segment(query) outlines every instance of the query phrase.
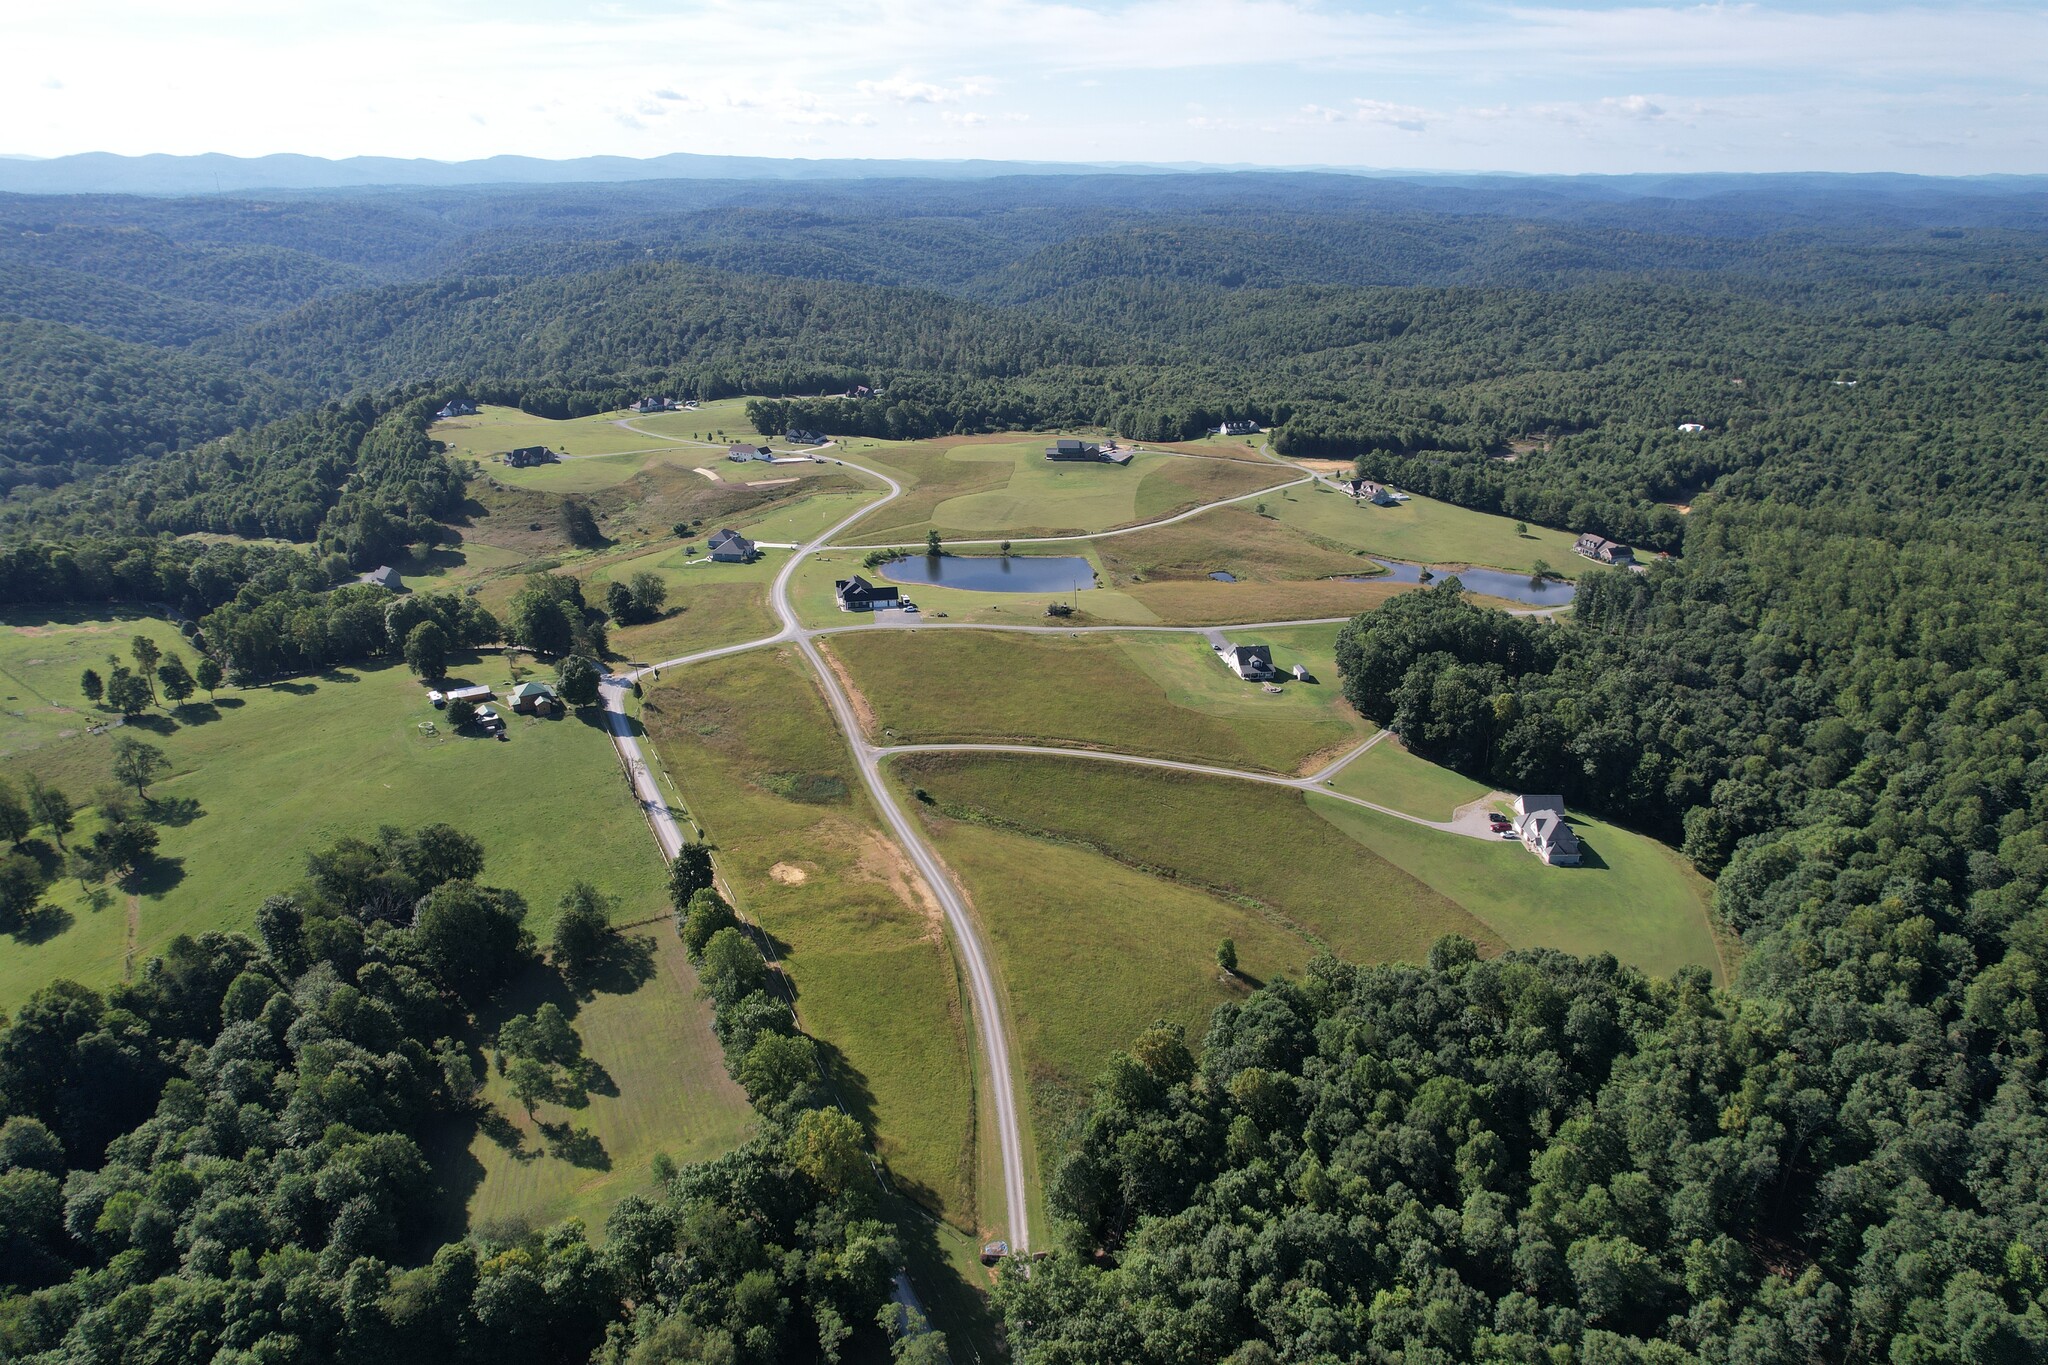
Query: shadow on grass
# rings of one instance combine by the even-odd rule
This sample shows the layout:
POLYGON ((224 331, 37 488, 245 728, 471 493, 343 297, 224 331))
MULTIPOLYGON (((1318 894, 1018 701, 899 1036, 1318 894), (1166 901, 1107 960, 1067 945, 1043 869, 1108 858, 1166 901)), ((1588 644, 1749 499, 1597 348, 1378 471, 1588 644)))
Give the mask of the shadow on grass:
POLYGON ((952 1360, 960 1365, 1003 1360, 1001 1333, 985 1287, 964 1278, 939 1241, 940 1222, 930 1213, 899 1196, 887 1196, 883 1204, 903 1251, 906 1269, 932 1327, 945 1335, 952 1360))
POLYGON ((21 915, 19 923, 10 936, 25 946, 34 946, 55 938, 72 927, 76 920, 69 910, 59 906, 43 903, 32 907, 21 915))
POLYGON ((635 992, 655 975, 656 941, 649 934, 612 934, 601 956, 580 969, 569 981, 583 1000, 599 994, 625 995, 635 992))
POLYGON ((1580 868, 1606 870, 1609 866, 1601 856, 1595 847, 1581 838, 1580 845, 1580 868))
POLYGON ((493 1107, 483 1111, 474 1122, 476 1130, 497 1146, 519 1161, 531 1161, 541 1154, 525 1147, 524 1133, 505 1115, 493 1107))
POLYGON ((600 706, 588 705, 576 707, 575 712, 577 719, 587 726, 608 734, 609 728, 606 718, 606 710, 600 706))
POLYGON ((309 682, 277 682, 269 685, 271 690, 282 692, 297 696, 305 696, 315 694, 318 690, 317 685, 309 682))
POLYGON ((154 799, 148 803, 150 817, 157 824, 183 828, 206 813, 197 799, 187 796, 177 796, 154 799))
POLYGON ((216 703, 210 702, 182 704, 174 708, 172 714, 180 725, 196 726, 212 723, 221 719, 221 714, 216 703))
POLYGON ((541 1122, 537 1125, 548 1142, 549 1154, 582 1169, 611 1170, 612 1161, 601 1140, 586 1129, 578 1128, 566 1123, 541 1122))
POLYGON ((174 733, 179 727, 176 721, 166 715, 133 715, 125 718, 124 728, 140 729, 159 736, 167 736, 174 733))
POLYGON ((16 845, 13 851, 19 853, 35 862, 46 882, 57 880, 64 870, 64 855, 53 845, 42 838, 29 838, 16 845))
POLYGON ((152 855, 147 862, 130 874, 123 884, 125 889, 133 894, 145 896, 160 896, 181 883, 186 875, 183 858, 152 855))
POLYGON ((851 1065, 837 1046, 825 1040, 813 1038, 821 1065, 830 1086, 843 1107, 866 1131, 873 1132, 876 1124, 873 1094, 864 1075, 851 1065))
POLYGON ((217 709, 222 710, 238 709, 246 705, 246 699, 235 697, 216 698, 209 704, 217 709))
POLYGON ((343 669, 331 669, 318 675, 322 681, 340 683, 354 683, 360 681, 360 674, 350 672, 343 669))

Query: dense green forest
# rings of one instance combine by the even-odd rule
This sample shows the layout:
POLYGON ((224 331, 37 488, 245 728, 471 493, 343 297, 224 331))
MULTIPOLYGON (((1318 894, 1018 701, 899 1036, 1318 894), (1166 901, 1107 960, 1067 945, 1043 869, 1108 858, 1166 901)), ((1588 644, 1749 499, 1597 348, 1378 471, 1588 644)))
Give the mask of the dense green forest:
POLYGON ((345 841, 310 855, 298 889, 263 902, 256 938, 215 932, 176 940, 132 982, 103 995, 66 981, 44 988, 0 1034, 0 1280, 14 1291, 0 1306, 0 1353, 40 1365, 221 1359, 508 1362, 719 1360, 756 1363, 834 1359, 905 1329, 888 1306, 900 1253, 877 1203, 857 1124, 819 1102, 808 1042, 762 993, 767 968, 720 904, 679 865, 676 925, 719 930, 692 941, 721 1010, 722 1034, 762 1118, 757 1137, 707 1165, 661 1168, 656 1195, 622 1200, 595 1246, 580 1223, 437 1244, 433 1135, 448 1123, 486 1125, 494 1115, 478 1100, 486 1051, 553 1084, 581 1064, 580 1038, 552 1004, 482 1035, 474 1011, 516 973, 560 972, 574 988, 644 949, 605 930, 599 893, 581 883, 566 895, 561 921, 595 931, 558 930, 544 962, 522 924, 527 907, 516 891, 484 885, 481 845, 445 825, 345 841))

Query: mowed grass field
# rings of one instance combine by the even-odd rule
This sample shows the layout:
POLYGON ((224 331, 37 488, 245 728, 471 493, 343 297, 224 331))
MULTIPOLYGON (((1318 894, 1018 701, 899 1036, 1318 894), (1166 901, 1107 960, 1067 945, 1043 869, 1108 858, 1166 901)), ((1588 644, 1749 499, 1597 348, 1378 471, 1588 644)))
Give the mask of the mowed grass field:
POLYGON ((877 743, 1016 742, 1067 744, 1292 773, 1317 754, 1364 738, 1372 729, 1344 703, 1334 680, 1334 627, 1259 637, 1274 646, 1276 664, 1284 670, 1302 661, 1321 684, 1287 683, 1276 696, 1228 672, 1205 637, 1194 633, 1044 635, 931 628, 852 632, 831 636, 823 645, 865 702, 877 743))
POLYGON ((612 1082, 577 1108, 546 1100, 537 1107, 538 1121, 587 1128, 600 1140, 602 1159, 582 1166, 547 1152, 548 1142, 512 1095, 509 1083, 493 1069, 487 1076, 484 1097, 507 1119, 519 1145, 515 1148, 480 1131, 470 1140, 464 1164, 471 1176, 463 1219, 469 1227, 516 1222, 540 1228, 576 1216, 595 1232, 621 1197, 652 1188, 651 1160, 661 1153, 680 1163, 708 1159, 738 1146, 755 1127, 755 1115, 742 1090, 729 1078, 710 1028, 710 1007, 697 993, 697 978, 670 923, 662 922, 628 934, 645 954, 645 975, 630 992, 601 990, 581 1000, 560 988, 560 976, 550 969, 534 971, 498 1002, 489 1019, 491 1026, 551 999, 569 1015, 588 1056, 612 1082))
POLYGON ((1191 458, 1141 451, 1129 466, 1045 460, 1043 452, 1055 435, 1004 435, 995 437, 946 438, 874 451, 869 458, 900 478, 906 493, 845 534, 846 543, 871 544, 921 541, 929 529, 954 538, 1074 534, 1099 531, 1168 514, 1286 481, 1287 470, 1264 462, 1191 458))
MULTIPOLYGON (((1705 965, 1724 981, 1727 971, 1710 916, 1712 885, 1674 851, 1649 837, 1579 812, 1569 817, 1587 852, 1580 868, 1547 867, 1515 841, 1482 841, 1443 835, 1353 805, 1317 797, 1310 802, 1318 814, 1386 859, 1470 909, 1514 947, 1552 947, 1579 954, 1606 952, 1654 974, 1668 976, 1682 965, 1705 965)), ((1447 819, 1454 808, 1487 795, 1486 787, 1404 751, 1389 738, 1339 772, 1334 789, 1430 819, 1447 819)))
MULTIPOLYGON (((487 848, 486 881, 518 890, 533 908, 528 924, 544 940, 561 894, 578 878, 618 898, 621 922, 657 914, 665 904, 661 864, 601 728, 574 717, 549 721, 514 718, 508 744, 473 736, 422 735, 419 723, 445 720, 401 665, 356 666, 269 687, 222 690, 219 700, 146 716, 112 733, 53 739, 8 753, 10 777, 34 771, 84 802, 108 777, 113 735, 126 732, 161 747, 173 769, 151 789, 159 800, 191 800, 198 814, 164 826, 157 859, 138 881, 132 907, 125 894, 99 913, 87 908, 76 881, 59 881, 46 897, 72 917, 68 926, 40 943, 9 941, 0 950, 0 1009, 14 1009, 33 989, 60 975, 104 988, 180 933, 250 928, 260 901, 299 882, 305 854, 345 834, 372 835, 379 826, 446 822, 477 836, 487 848)), ((44 657, 70 634, 85 637, 98 657, 110 633, 124 645, 138 623, 69 622, 24 637, 18 617, 4 633, 10 653, 27 637, 44 657)), ((495 686, 510 683, 509 664, 493 654, 455 667, 455 677, 495 686)), ((176 633, 160 621, 148 630, 168 643, 176 633)), ((4 733, 28 738, 25 720, 4 733)))
POLYGON ((1463 933, 1492 948, 1502 941, 1473 916, 1411 875, 1314 818, 1297 790, 1085 758, 974 754, 915 754, 894 756, 889 764, 907 788, 925 787, 936 812, 1095 852, 1137 870, 1260 909, 1281 927, 1353 961, 1419 960, 1443 933, 1463 933))
POLYGON ((941 912, 928 898, 897 845, 882 834, 821 693, 792 650, 760 650, 692 666, 647 690, 639 713, 681 801, 716 846, 719 871, 741 910, 777 941, 805 1029, 825 1046, 835 1090, 874 1135, 877 1151, 901 1187, 963 1229, 980 1226, 976 1203, 975 1083, 954 963, 943 934, 941 912))
POLYGON ((1573 533, 1529 524, 1526 533, 1516 533, 1514 520, 1416 496, 1390 508, 1356 503, 1351 497, 1319 485, 1305 485, 1274 496, 1268 510, 1284 525, 1340 546, 1390 558, 1432 565, 1466 564, 1518 571, 1528 571, 1539 558, 1568 578, 1585 563, 1572 552, 1573 533))

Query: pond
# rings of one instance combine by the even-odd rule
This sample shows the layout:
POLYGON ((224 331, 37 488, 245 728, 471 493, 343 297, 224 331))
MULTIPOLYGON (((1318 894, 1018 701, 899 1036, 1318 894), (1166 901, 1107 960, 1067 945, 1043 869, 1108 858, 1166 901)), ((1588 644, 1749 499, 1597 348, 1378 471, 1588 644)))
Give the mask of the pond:
POLYGON ((916 555, 878 566, 882 577, 900 584, 940 586, 974 591, 1024 593, 1055 593, 1093 587, 1095 578, 1089 560, 1076 556, 997 556, 916 555))
POLYGON ((1215 571, 1208 575, 1210 579, 1228 583, 1233 583, 1237 581, 1236 576, 1228 571, 1215 571))
MULTIPOLYGON (((1455 570, 1432 569, 1434 583, 1455 575, 1467 591, 1532 605, 1548 607, 1566 605, 1574 599, 1575 587, 1569 583, 1550 580, 1536 585, 1527 574, 1472 567, 1455 570)), ((1396 560, 1373 560, 1389 570, 1389 575, 1346 580, 1359 582, 1390 581, 1408 583, 1423 582, 1421 575, 1425 566, 1396 560)))

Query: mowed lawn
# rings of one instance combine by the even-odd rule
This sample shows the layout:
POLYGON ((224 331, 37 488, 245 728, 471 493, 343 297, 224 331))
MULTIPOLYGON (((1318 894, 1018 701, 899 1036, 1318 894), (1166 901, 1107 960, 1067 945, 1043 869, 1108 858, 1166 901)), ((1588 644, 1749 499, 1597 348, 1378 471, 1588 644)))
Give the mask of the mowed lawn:
POLYGON ((940 909, 930 903, 897 846, 883 835, 818 687, 791 650, 760 650, 677 670, 644 695, 641 718, 685 807, 716 846, 719 871, 740 909, 776 939, 806 1030, 824 1045, 838 1096, 873 1132, 878 1152, 901 1187, 963 1228, 976 1228, 974 1079, 953 959, 944 938, 940 909))
MULTIPOLYGON (((1098 759, 1015 755, 913 754, 889 760, 906 789, 925 788, 937 812, 1100 854, 1128 867, 1257 909, 1276 925, 1353 961, 1420 960, 1444 933, 1462 933, 1493 949, 1502 941, 1474 916, 1416 878, 1315 818, 1301 792, 1248 781, 1142 768, 1098 759)), ((1089 887, 1080 882, 1070 894, 1086 899, 1089 887)))
POLYGON ((1074 534, 1101 531, 1284 482, 1289 472, 1274 465, 1244 461, 1196 459, 1141 451, 1128 466, 1045 460, 1043 451, 1054 435, 1026 435, 991 438, 957 438, 915 443, 875 453, 872 459, 900 476, 906 493, 845 534, 848 543, 868 544, 918 541, 931 529, 954 538, 1074 534))
POLYGON ((1572 553, 1573 533, 1529 524, 1526 534, 1515 531, 1515 520, 1417 496, 1390 508, 1357 503, 1348 496, 1318 485, 1306 485, 1273 497, 1268 510, 1284 525, 1343 546, 1394 559, 1434 565, 1467 564, 1518 571, 1530 570, 1539 558, 1569 577, 1585 562, 1572 553))
POLYGON ((550 969, 536 970, 492 1010, 491 1025, 552 999, 570 1016, 587 1056, 602 1069, 612 1086, 592 1092, 580 1108, 545 1100, 536 1109, 539 1121, 586 1128, 600 1140, 603 1158, 582 1166, 547 1151, 547 1141, 514 1098, 507 1080, 493 1070, 487 1077, 485 1099, 507 1118, 520 1143, 516 1148, 479 1131, 468 1146, 469 1195, 464 1214, 469 1227, 516 1221, 540 1228, 576 1216, 595 1231, 623 1196, 652 1188, 651 1160, 661 1153, 680 1163, 712 1158, 741 1144, 756 1124, 744 1092, 729 1078, 710 1028, 709 1006, 697 993, 697 977, 670 922, 661 922, 627 934, 644 951, 646 968, 635 989, 600 990, 581 1000, 560 988, 560 977, 550 969))
POLYGON ((609 629, 611 649, 622 660, 645 663, 771 635, 778 627, 769 602, 770 583, 788 552, 770 551, 752 564, 716 563, 704 558, 704 543, 700 540, 690 545, 670 544, 630 557, 612 557, 577 574, 584 579, 586 600, 599 604, 610 581, 625 581, 642 572, 656 573, 670 589, 662 617, 654 621, 609 629))
MULTIPOLYGON (((1578 812, 1568 817, 1587 854, 1578 868, 1547 867, 1515 841, 1485 841, 1441 834, 1346 803, 1315 797, 1311 804, 1324 819, 1445 895, 1465 905, 1514 947, 1550 947, 1580 954, 1606 952, 1654 974, 1668 976, 1682 965, 1701 964, 1726 977, 1710 914, 1712 885, 1674 851, 1649 837, 1578 812)), ((1430 819, 1446 819, 1455 807, 1487 795, 1487 787, 1412 755, 1386 739, 1344 769, 1334 781, 1335 789, 1430 819)))
POLYGON ((1310 756, 1370 733, 1370 726, 1349 709, 1334 683, 1333 630, 1301 641, 1316 657, 1274 637, 1276 665, 1286 670, 1298 659, 1326 681, 1320 685, 1289 683, 1275 696, 1227 671, 1208 641, 1198 634, 1098 634, 1047 636, 975 630, 899 629, 838 634, 824 642, 868 705, 880 743, 1019 742, 1072 745, 1286 772, 1296 771, 1310 756))
POLYGON ((111 610, 58 609, 54 610, 11 610, 0 614, 0 757, 11 771, 14 757, 28 750, 81 734, 91 725, 112 719, 107 713, 90 708, 79 687, 81 675, 89 667, 105 678, 110 673, 109 653, 131 669, 130 640, 139 633, 153 639, 164 653, 180 652, 190 666, 198 654, 170 622, 125 611, 111 610))
MULTIPOLYGON (((371 836, 381 825, 451 824, 483 840, 487 857, 485 880, 520 891, 532 908, 528 926, 544 940, 561 894, 579 878, 618 898, 620 921, 656 915, 665 904, 660 857, 627 792, 615 754, 598 725, 574 717, 548 721, 513 718, 509 743, 451 734, 404 666, 378 663, 266 687, 222 690, 219 701, 146 716, 124 730, 162 748, 173 769, 151 789, 158 799, 196 802, 196 815, 164 825, 157 859, 138 879, 131 941, 128 896, 98 913, 87 908, 75 880, 57 883, 47 898, 72 916, 70 926, 39 943, 8 942, 0 952, 0 1008, 13 1008, 34 988, 60 975, 105 987, 179 933, 251 928, 260 901, 301 881, 305 854, 346 834, 371 836), (420 722, 436 723, 438 734, 423 734, 420 722)), ((59 739, 8 756, 10 776, 33 770, 83 801, 108 778, 112 734, 59 739)), ((499 687, 511 681, 507 660, 492 654, 455 667, 456 677, 499 687)))
POLYGON ((1006 1009, 1028 1081, 1040 1171, 1047 1176, 1056 1168, 1066 1131, 1109 1056, 1160 1019, 1178 1022, 1198 1044, 1215 1006, 1248 994, 1248 982, 1224 980, 1214 960, 1221 939, 1234 939, 1242 973, 1258 981, 1299 972, 1314 950, 1307 940, 1242 903, 1139 871, 1097 853, 979 824, 954 821, 915 805, 947 866, 963 881, 997 962, 1006 1009))

